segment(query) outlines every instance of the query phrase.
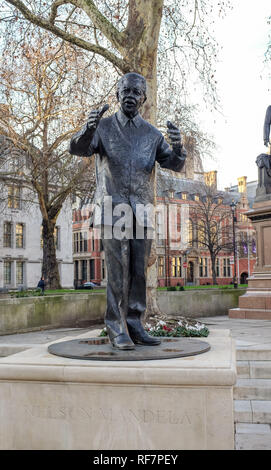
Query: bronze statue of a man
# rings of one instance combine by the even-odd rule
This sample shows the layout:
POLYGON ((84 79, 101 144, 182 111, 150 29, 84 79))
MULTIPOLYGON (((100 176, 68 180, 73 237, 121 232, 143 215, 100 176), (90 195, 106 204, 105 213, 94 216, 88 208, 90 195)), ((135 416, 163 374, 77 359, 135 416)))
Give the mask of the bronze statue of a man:
POLYGON ((101 111, 95 110, 91 112, 87 122, 81 130, 71 138, 70 153, 79 156, 89 156, 96 155, 96 203, 101 209, 101 225, 105 233, 106 225, 116 223, 116 208, 121 204, 128 205, 132 213, 132 236, 128 238, 102 236, 107 268, 107 307, 105 315, 105 322, 111 344, 120 350, 134 349, 135 344, 152 345, 160 344, 160 340, 147 334, 142 323, 146 307, 146 279, 148 259, 152 241, 147 235, 148 217, 138 217, 137 206, 154 204, 154 169, 156 160, 162 167, 181 172, 186 156, 186 152, 181 142, 180 130, 168 121, 167 126, 172 148, 168 145, 160 131, 143 119, 139 113, 139 109, 146 100, 146 82, 143 76, 136 73, 127 73, 118 81, 117 96, 121 108, 112 116, 101 119, 104 112, 109 108, 106 104, 101 111), (112 207, 111 220, 104 211, 105 200, 111 197, 112 207), (141 226, 143 236, 136 237, 137 225, 141 226))

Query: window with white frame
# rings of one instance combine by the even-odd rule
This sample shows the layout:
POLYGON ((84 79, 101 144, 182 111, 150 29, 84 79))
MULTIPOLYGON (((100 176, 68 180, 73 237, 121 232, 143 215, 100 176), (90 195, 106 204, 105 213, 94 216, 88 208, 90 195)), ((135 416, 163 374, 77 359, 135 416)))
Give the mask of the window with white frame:
POLYGON ((4 261, 4 285, 6 286, 11 284, 12 276, 12 262, 10 261, 4 261))
POLYGON ((24 224, 20 223, 16 223, 16 248, 24 248, 24 224))
POLYGON ((3 223, 3 247, 10 248, 12 248, 13 244, 12 243, 12 223, 7 221, 3 223))
POLYGON ((16 264, 16 286, 24 284, 24 262, 22 261, 17 261, 16 264))

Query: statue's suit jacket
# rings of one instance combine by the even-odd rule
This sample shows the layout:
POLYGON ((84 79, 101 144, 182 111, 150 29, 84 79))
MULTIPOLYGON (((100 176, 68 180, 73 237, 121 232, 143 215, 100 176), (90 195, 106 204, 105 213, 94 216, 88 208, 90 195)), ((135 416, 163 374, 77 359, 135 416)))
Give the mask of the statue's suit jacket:
MULTIPOLYGON (((97 184, 95 198, 96 205, 101 208, 101 221, 94 215, 94 227, 106 223, 104 216, 104 205, 106 196, 111 196, 113 209, 119 204, 125 203, 130 206, 140 225, 149 227, 149 218, 141 212, 136 211, 136 205, 140 204, 145 206, 154 203, 154 169, 156 160, 162 167, 181 172, 186 156, 186 150, 181 146, 180 152, 175 153, 167 143, 160 131, 146 121, 138 113, 131 121, 120 110, 110 117, 101 119, 95 132, 90 130, 86 125, 72 137, 69 150, 71 154, 82 156, 91 156, 96 153, 96 180, 97 184)), ((120 214, 112 219, 113 225, 120 214)))

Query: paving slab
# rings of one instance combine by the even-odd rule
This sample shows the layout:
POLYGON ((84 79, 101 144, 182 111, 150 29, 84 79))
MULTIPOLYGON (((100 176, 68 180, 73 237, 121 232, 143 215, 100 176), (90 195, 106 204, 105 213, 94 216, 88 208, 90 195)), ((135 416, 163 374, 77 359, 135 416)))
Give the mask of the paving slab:
POLYGON ((241 400, 271 400, 271 379, 256 379, 238 378, 235 385, 234 390, 234 399, 241 400))
POLYGON ((266 423, 270 424, 271 422, 271 401, 265 400, 266 401, 258 400, 252 400, 251 403, 252 414, 253 418, 252 419, 254 423, 266 423))
POLYGON ((271 361, 266 360, 264 361, 249 361, 250 377, 253 378, 267 379, 271 378, 271 361))
POLYGON ((250 362, 248 361, 237 361, 236 366, 237 364, 237 374, 239 378, 250 378, 250 362))
POLYGON ((252 423, 252 412, 251 401, 249 400, 235 400, 234 403, 234 410, 235 422, 238 423, 252 423))
POLYGON ((270 425, 266 424, 240 423, 236 423, 235 446, 235 450, 271 450, 271 432, 270 425))

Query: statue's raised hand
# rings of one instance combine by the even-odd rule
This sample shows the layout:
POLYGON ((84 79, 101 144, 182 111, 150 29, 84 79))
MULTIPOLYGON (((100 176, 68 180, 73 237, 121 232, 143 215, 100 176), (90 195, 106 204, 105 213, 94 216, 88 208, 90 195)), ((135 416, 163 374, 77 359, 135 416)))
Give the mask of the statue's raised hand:
POLYGON ((176 146, 179 145, 180 147, 181 143, 181 137, 180 130, 174 125, 169 121, 167 121, 167 132, 172 145, 176 146))
POLYGON ((102 109, 98 110, 92 110, 88 118, 87 125, 88 129, 96 129, 98 125, 101 118, 105 112, 109 109, 109 105, 107 104, 105 104, 102 109))

